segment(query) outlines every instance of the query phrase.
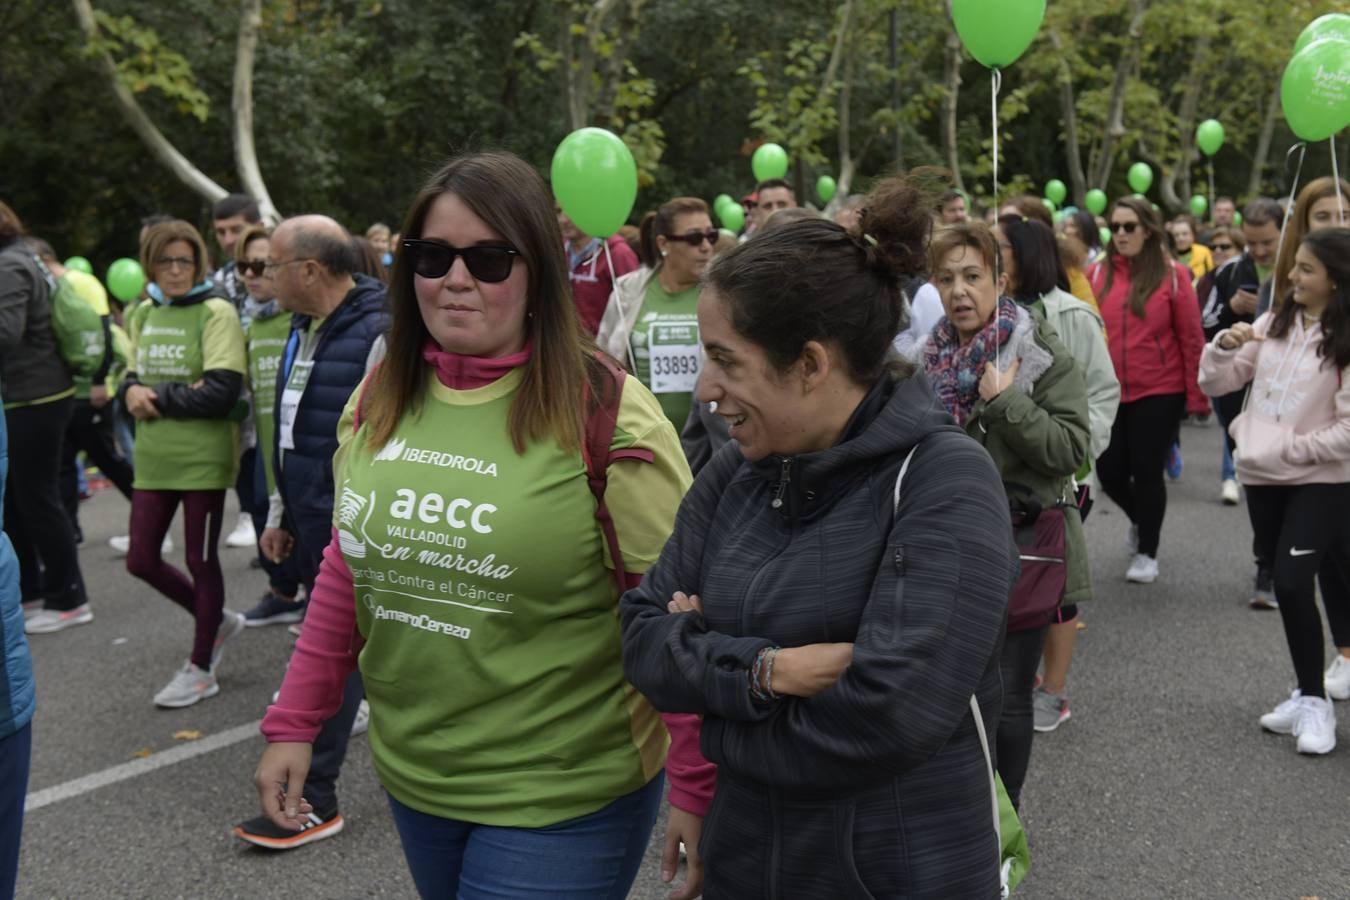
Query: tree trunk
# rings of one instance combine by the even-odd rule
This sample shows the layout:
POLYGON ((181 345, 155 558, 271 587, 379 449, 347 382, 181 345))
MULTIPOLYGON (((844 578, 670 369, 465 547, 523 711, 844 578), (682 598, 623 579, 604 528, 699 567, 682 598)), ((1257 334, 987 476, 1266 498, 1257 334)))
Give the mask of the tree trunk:
POLYGON ((957 104, 961 82, 960 73, 962 45, 952 23, 951 0, 945 0, 945 9, 949 24, 944 51, 943 94, 941 108, 941 125, 943 153, 957 189, 965 191, 960 168, 957 141, 957 104))
MULTIPOLYGON (((185 157, 176 148, 151 121, 140 106, 134 95, 120 81, 114 61, 108 53, 100 52, 95 55, 98 64, 103 70, 107 84, 123 117, 154 157, 167 167, 184 185, 207 200, 214 202, 226 196, 228 192, 197 168, 185 157)), ((79 25, 87 41, 92 42, 97 36, 98 30, 90 0, 72 0, 72 5, 79 25)))
POLYGON ((636 37, 640 23, 639 15, 643 0, 628 0, 617 24, 611 53, 605 64, 600 87, 590 121, 611 128, 614 114, 614 105, 619 86, 626 74, 628 48, 636 37))
POLYGON ((1201 68, 1208 58, 1212 32, 1206 29, 1198 36, 1184 83, 1178 115, 1179 147, 1175 167, 1162 178, 1160 189, 1166 207, 1173 213, 1187 208, 1189 199, 1193 194, 1191 165, 1200 158, 1194 144, 1194 136, 1201 86, 1201 68), (1180 192, 1176 189, 1178 178, 1181 182, 1180 192))
POLYGON ((1087 187, 1078 140, 1078 129, 1072 73, 1063 51, 1061 39, 1057 31, 1052 31, 1049 36, 1059 60, 1060 101, 1064 121, 1064 140, 1070 180, 1070 188, 1074 203, 1081 208, 1084 206, 1087 187))
POLYGON ((596 46, 606 18, 620 0, 594 0, 581 25, 581 34, 572 34, 573 23, 568 16, 563 18, 564 33, 563 37, 569 119, 572 130, 585 127, 590 121, 592 79, 596 66, 596 46))
POLYGON ((1267 164, 1274 131, 1280 111, 1280 84, 1277 80, 1268 100, 1256 151, 1247 187, 1246 196, 1253 197, 1260 195, 1264 172, 1267 164))
POLYGON ((1126 43, 1117 66, 1101 144, 1091 178, 1093 186, 1104 188, 1113 168, 1117 142, 1125 135, 1124 116, 1125 95, 1129 77, 1137 68, 1142 46, 1142 31, 1149 0, 1132 0, 1133 12, 1126 38, 1126 43))
POLYGON ((238 171, 244 191, 257 201, 263 222, 275 225, 281 218, 271 199, 258 165, 254 140, 252 85, 255 55, 261 21, 261 0, 241 0, 240 19, 232 94, 234 148, 238 171))

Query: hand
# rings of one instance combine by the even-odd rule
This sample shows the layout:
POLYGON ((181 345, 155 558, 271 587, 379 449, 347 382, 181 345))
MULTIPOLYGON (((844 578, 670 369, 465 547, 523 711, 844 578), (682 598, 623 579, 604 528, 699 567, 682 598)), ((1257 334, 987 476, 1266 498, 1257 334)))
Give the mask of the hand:
POLYGON ((1229 300, 1229 305, 1233 312, 1239 315, 1247 316, 1254 315, 1258 306, 1258 298, 1256 294, 1241 289, 1229 300))
POLYGON ((703 867, 698 848, 704 818, 671 805, 669 809, 661 867, 661 880, 669 885, 676 877, 680 842, 684 843, 687 863, 685 884, 670 893, 670 900, 693 900, 702 894, 703 867))
POLYGON ((1020 367, 1020 359, 1015 359, 1005 372, 1001 372, 991 363, 986 363, 979 385, 979 393, 982 399, 990 403, 1005 390, 1013 384, 1016 375, 1020 367))
POLYGON ((687 595, 683 592, 678 591, 673 594, 672 599, 668 604, 668 612, 673 613, 693 612, 702 613, 701 601, 698 595, 687 595))
POLYGON ((1245 322, 1239 322, 1223 333, 1218 340, 1218 345, 1225 350, 1236 350, 1251 341, 1264 341, 1264 337, 1257 334, 1253 325, 1245 322))
POLYGON ((108 389, 106 385, 100 384, 91 387, 89 400, 91 405, 94 409, 102 409, 109 403, 110 397, 108 389))
POLYGON ((811 697, 831 687, 851 663, 854 644, 850 643, 819 643, 778 650, 774 660, 771 687, 775 694, 805 697, 811 697))
POLYGON ((259 545, 264 557, 275 563, 280 563, 290 555, 294 545, 294 539, 286 529, 266 527, 260 538, 259 545))
POLYGON ((159 418, 160 414, 154 403, 159 397, 153 389, 141 385, 131 385, 126 391, 126 402, 127 410, 137 421, 145 421, 159 418))
POLYGON ((312 744, 299 742, 276 742, 268 745, 254 774, 254 783, 258 792, 263 814, 278 827, 297 832, 301 830, 303 819, 314 809, 301 795, 312 757, 312 744))

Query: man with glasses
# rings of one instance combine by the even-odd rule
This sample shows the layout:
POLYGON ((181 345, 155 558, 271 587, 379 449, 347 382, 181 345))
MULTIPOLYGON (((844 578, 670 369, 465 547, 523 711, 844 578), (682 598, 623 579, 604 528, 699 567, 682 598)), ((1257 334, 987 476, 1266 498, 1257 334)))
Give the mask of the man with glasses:
MULTIPOLYGON (((331 460, 337 449, 337 424, 349 397, 384 354, 384 333, 388 325, 385 286, 378 280, 356 272, 357 262, 346 229, 327 216, 309 215, 284 220, 272 235, 267 262, 280 306, 294 315, 276 382, 274 470, 277 489, 270 499, 267 526, 260 541, 263 553, 275 562, 294 556, 301 584, 311 593, 322 554, 330 539, 334 500, 331 460)), ((304 792, 315 811, 301 832, 283 831, 262 816, 237 825, 232 832, 242 840, 272 849, 289 849, 336 833, 343 828, 334 787, 364 692, 357 672, 347 682, 342 709, 320 731, 304 792)))

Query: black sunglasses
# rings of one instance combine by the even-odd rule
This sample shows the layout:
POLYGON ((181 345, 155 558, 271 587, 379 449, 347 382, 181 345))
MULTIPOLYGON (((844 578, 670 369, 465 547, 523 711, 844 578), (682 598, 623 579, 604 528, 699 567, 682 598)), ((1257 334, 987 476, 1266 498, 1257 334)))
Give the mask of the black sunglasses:
POLYGON ((1235 249, 1235 245, 1229 244, 1214 243, 1212 246, 1212 250, 1225 251, 1231 251, 1235 249))
POLYGON ((403 249, 410 253, 413 269, 417 275, 427 278, 441 278, 450 270, 456 257, 462 257, 471 276, 477 280, 488 283, 497 283, 506 280, 511 274, 515 257, 521 255, 518 250, 507 246, 475 246, 464 248, 457 248, 435 241, 406 239, 401 242, 403 249))
POLYGON ((682 235, 670 234, 664 236, 669 240, 682 242, 696 248, 700 246, 705 240, 711 245, 715 245, 719 237, 719 231, 713 227, 705 231, 691 231, 682 235))
POLYGON ((1127 234, 1133 234, 1139 226, 1139 222, 1113 222, 1108 225, 1109 230, 1113 233, 1118 233, 1123 231, 1127 234))
POLYGON ((266 270, 266 261, 259 259, 239 262, 237 266, 239 272, 246 275, 262 276, 266 270))

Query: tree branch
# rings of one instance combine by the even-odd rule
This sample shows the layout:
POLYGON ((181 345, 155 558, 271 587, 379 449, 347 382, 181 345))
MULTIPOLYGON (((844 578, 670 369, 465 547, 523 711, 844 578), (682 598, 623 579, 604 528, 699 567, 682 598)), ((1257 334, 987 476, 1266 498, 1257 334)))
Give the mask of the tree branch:
POLYGON ((1247 187, 1247 197, 1254 197, 1260 195, 1265 167, 1266 169, 1275 126, 1280 112, 1280 83, 1277 78, 1267 103, 1257 147, 1247 187))
POLYGON ((1063 51, 1062 40, 1057 30, 1051 30, 1049 34, 1052 45, 1058 58, 1061 109, 1064 119, 1064 140, 1069 173, 1071 194, 1075 203, 1081 207, 1085 202, 1087 186, 1078 139, 1078 126, 1071 68, 1063 51))
POLYGON ((1104 126, 1102 143, 1092 181, 1094 187, 1105 188, 1116 153, 1116 144, 1125 133, 1124 118, 1125 93, 1130 75, 1136 69, 1142 48, 1142 31, 1149 0, 1132 0, 1133 13, 1119 62, 1116 69, 1108 111, 1104 126))
POLYGON ((941 108, 941 132, 944 155, 957 189, 964 190, 964 186, 959 163, 957 143, 957 104, 961 82, 960 73, 962 44, 952 22, 951 0, 943 0, 948 21, 948 31, 944 48, 943 94, 941 108))
POLYGON ((261 0, 241 0, 240 17, 232 93, 234 147, 237 167, 243 188, 258 204, 263 221, 275 225, 281 218, 271 199, 258 165, 254 140, 252 84, 258 34, 261 23, 261 0))
MULTIPOLYGON (((202 197, 213 202, 226 196, 228 192, 197 168, 177 149, 150 120, 132 93, 121 83, 115 62, 105 50, 95 54, 119 109, 128 124, 150 151, 152 155, 168 168, 182 183, 202 197)), ((90 0, 71 0, 78 23, 88 42, 92 43, 98 37, 98 30, 90 0)))

